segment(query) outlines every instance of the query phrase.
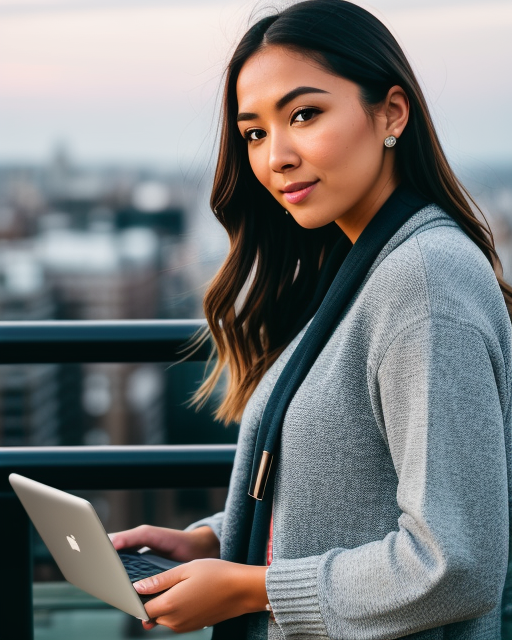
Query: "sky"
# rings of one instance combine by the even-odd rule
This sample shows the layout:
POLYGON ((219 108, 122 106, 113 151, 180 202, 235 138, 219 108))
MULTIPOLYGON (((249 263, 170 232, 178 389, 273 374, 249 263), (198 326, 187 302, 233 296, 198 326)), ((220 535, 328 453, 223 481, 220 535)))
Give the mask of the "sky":
MULTIPOLYGON (((269 7, 284 5, 273 1, 165 0, 0 0, 0 162, 45 162, 58 144, 65 144, 76 161, 87 163, 149 163, 188 172, 211 156, 217 129, 217 111, 224 67, 232 50, 251 22, 251 16, 267 15, 269 7)), ((512 162, 512 83, 509 63, 512 59, 512 2, 508 0, 376 0, 358 3, 375 13, 393 32, 409 57, 424 89, 445 150, 453 164, 463 166, 478 163, 512 162)))

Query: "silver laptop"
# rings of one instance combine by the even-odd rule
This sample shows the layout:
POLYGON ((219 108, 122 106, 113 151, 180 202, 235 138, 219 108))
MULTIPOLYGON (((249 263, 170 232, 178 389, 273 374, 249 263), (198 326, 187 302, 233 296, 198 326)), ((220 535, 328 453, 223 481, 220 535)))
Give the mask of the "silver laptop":
POLYGON ((9 481, 65 578, 74 585, 109 604, 142 620, 149 619, 143 604, 158 594, 142 598, 132 586, 133 582, 177 566, 181 564, 150 553, 127 552, 115 550, 93 506, 86 500, 17 474, 11 473, 9 481))

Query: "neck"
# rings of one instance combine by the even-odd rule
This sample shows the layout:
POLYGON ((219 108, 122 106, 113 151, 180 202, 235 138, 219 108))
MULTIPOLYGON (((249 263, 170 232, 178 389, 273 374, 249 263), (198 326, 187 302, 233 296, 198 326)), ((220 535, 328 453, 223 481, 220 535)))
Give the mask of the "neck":
POLYGON ((391 175, 383 184, 378 184, 366 195, 358 202, 357 206, 347 212, 335 222, 354 245, 364 229, 375 215, 396 189, 399 183, 398 179, 395 175, 391 175))

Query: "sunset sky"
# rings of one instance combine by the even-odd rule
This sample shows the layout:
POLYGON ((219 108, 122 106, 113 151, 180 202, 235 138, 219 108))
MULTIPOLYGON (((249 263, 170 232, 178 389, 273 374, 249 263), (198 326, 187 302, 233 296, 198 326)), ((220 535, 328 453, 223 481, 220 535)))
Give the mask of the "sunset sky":
MULTIPOLYGON (((0 161, 45 161, 57 143, 64 142, 78 162, 150 162, 185 170, 209 157, 214 142, 216 127, 215 107, 226 59, 250 22, 250 15, 267 15, 269 6, 283 6, 274 2, 224 2, 219 0, 157 1, 0 0, 0 161)), ((359 2, 388 24, 407 53, 422 82, 447 153, 456 164, 464 165, 476 162, 512 161, 512 84, 510 66, 512 59, 512 1, 473 2, 466 0, 376 0, 371 4, 359 2)))

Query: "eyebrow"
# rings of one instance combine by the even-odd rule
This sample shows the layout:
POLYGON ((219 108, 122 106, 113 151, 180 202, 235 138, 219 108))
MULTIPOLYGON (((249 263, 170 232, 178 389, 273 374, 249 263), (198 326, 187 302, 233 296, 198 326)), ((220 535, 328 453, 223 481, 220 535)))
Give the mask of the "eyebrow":
MULTIPOLYGON (((276 102, 275 107, 279 111, 285 107, 290 102, 297 97, 305 94, 316 93, 320 93, 325 94, 330 92, 318 88, 303 86, 299 86, 286 94, 276 102)), ((237 118, 237 122, 248 120, 253 120, 257 118, 258 114, 250 112, 243 112, 238 114, 237 118)))

